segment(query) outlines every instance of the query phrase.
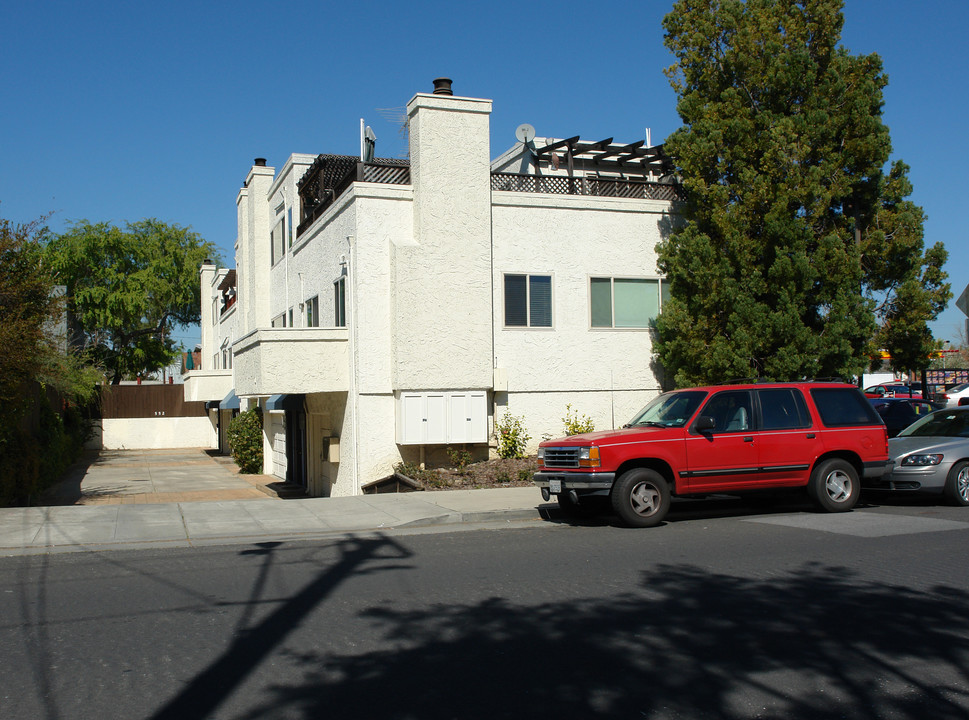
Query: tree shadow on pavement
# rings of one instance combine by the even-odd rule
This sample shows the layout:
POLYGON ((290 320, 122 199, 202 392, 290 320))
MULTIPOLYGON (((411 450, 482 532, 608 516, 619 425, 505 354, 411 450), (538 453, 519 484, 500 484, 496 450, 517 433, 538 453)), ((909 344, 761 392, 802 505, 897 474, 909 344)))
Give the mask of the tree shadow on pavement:
POLYGON ((120 494, 114 491, 90 492, 82 492, 82 484, 91 467, 104 464, 108 462, 98 450, 85 450, 58 481, 45 490, 36 501, 36 506, 58 506, 75 505, 82 497, 91 495, 108 496, 120 494))
POLYGON ((351 654, 320 649, 300 656, 301 673, 272 685, 262 704, 241 717, 479 719, 540 717, 627 718, 961 718, 969 714, 969 625, 967 592, 944 587, 922 591, 860 579, 846 569, 807 563, 780 576, 753 579, 713 573, 689 565, 659 566, 644 574, 638 591, 605 599, 550 602, 526 607, 498 597, 478 603, 435 605, 419 609, 399 609, 383 605, 362 608, 360 614, 391 649, 351 654))
MULTIPOLYGON (((340 559, 266 616, 250 626, 248 612, 240 620, 232 641, 223 653, 187 683, 184 689, 151 716, 155 720, 189 720, 195 718, 212 718, 223 703, 285 640, 337 588, 353 575, 399 568, 397 564, 384 562, 405 560, 411 553, 389 537, 379 536, 374 538, 348 539, 339 543, 340 559)), ((256 550, 247 550, 242 554, 263 556, 265 561, 253 587, 249 603, 258 604, 269 568, 273 562, 273 553, 281 543, 261 543, 256 550)))

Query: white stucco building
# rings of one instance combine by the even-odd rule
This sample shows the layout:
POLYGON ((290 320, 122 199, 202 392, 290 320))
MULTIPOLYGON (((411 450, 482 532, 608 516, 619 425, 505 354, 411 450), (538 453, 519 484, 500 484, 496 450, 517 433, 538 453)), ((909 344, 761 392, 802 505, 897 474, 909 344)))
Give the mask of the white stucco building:
POLYGON ((560 436, 567 403, 604 429, 623 424, 660 389, 653 367, 653 321, 661 306, 664 286, 656 266, 655 245, 670 229, 679 188, 667 178, 668 166, 659 146, 537 138, 528 126, 520 130, 521 141, 493 161, 489 157, 491 100, 451 95, 450 81, 438 80, 433 93, 419 93, 408 102, 409 160, 372 160, 336 155, 292 154, 278 172, 258 158, 239 192, 235 271, 202 266, 202 367, 186 376, 185 399, 207 399, 223 427, 234 406, 264 408, 266 472, 306 485, 311 495, 359 495, 362 486, 391 473, 395 463, 443 460, 446 447, 462 447, 484 457, 493 438, 495 420, 507 412, 522 418, 535 446, 544 435, 560 436))

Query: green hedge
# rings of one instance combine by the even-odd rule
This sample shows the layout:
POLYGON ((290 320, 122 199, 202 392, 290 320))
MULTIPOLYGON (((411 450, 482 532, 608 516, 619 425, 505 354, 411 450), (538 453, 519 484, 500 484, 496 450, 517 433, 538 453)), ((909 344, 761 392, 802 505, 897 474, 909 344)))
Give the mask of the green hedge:
POLYGON ((243 474, 258 474, 263 472, 263 425, 262 414, 258 407, 241 413, 231 420, 227 430, 228 441, 232 457, 243 474))
POLYGON ((0 421, 0 506, 6 507, 32 505, 44 491, 58 481, 80 454, 90 426, 73 406, 59 413, 54 411, 44 393, 40 393, 31 401, 38 404, 39 420, 34 428, 26 430, 18 417, 0 421))

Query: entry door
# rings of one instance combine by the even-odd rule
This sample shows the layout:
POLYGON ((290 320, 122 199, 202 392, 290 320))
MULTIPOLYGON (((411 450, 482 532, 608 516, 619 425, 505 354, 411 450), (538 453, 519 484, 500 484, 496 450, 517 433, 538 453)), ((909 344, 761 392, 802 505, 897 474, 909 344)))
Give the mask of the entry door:
POLYGON ((287 460, 286 480, 307 488, 307 476, 305 455, 306 437, 306 413, 301 411, 286 411, 286 426, 287 436, 286 440, 287 460))

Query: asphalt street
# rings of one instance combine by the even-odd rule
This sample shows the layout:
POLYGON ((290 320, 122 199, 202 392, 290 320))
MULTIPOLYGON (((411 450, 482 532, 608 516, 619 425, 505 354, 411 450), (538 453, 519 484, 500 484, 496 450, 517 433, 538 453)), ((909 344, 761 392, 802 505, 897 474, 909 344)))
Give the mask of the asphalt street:
POLYGON ((0 651, 5 660, 0 682, 0 717, 23 718, 521 718, 969 718, 969 602, 969 512, 928 503, 871 501, 851 514, 823 515, 793 505, 768 509, 729 499, 680 504, 661 528, 625 530, 606 517, 575 523, 553 518, 518 529, 451 532, 442 527, 372 533, 317 540, 261 541, 224 546, 68 553, 0 558, 0 651))

